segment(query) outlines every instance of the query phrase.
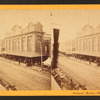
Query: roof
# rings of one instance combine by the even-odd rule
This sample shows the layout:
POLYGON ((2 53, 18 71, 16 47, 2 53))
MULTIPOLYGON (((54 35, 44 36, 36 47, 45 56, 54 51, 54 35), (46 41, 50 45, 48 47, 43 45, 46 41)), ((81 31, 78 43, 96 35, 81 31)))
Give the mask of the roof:
POLYGON ((44 27, 43 26, 40 22, 37 22, 36 25, 44 27))
POLYGON ((12 31, 16 29, 16 28, 20 28, 21 29, 23 27, 16 25, 14 25, 12 29, 12 31))

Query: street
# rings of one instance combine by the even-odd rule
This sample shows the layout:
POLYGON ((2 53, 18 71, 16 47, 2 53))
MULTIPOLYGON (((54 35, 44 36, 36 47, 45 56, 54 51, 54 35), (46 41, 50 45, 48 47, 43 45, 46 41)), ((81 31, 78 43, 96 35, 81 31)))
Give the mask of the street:
POLYGON ((0 60, 0 77, 1 77, 11 84, 16 85, 14 86, 18 89, 16 90, 50 90, 51 88, 51 80, 50 73, 47 73, 40 70, 41 69, 40 67, 36 66, 29 67, 20 65, 20 66, 17 64, 13 63, 13 61, 9 61, 1 59, 0 60), (39 70, 36 70, 36 68, 39 69, 39 70), (35 67, 35 71, 34 69, 35 67))
POLYGON ((58 63, 58 67, 62 69, 63 71, 69 75, 74 79, 81 83, 82 84, 86 85, 87 89, 90 90, 99 90, 100 88, 100 83, 99 85, 100 81, 100 67, 90 65, 81 61, 77 60, 73 60, 64 56, 60 55, 59 54, 58 63))

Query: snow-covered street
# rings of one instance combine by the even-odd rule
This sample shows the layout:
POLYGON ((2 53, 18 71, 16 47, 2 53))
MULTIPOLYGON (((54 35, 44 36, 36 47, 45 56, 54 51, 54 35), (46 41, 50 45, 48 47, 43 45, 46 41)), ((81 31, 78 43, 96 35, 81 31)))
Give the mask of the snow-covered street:
POLYGON ((90 65, 86 63, 85 63, 82 61, 77 60, 73 60, 71 59, 60 55, 58 59, 58 67, 60 67, 63 71, 69 75, 74 79, 81 83, 82 84, 86 85, 87 89, 90 90, 99 90, 100 88, 100 83, 99 85, 100 79, 100 67, 99 67, 95 65, 93 66, 94 65, 90 65))
POLYGON ((50 90, 51 88, 51 77, 50 73, 45 73, 47 72, 42 71, 40 67, 36 66, 29 67, 20 65, 19 67, 19 65, 12 62, 13 61, 8 61, 0 59, 0 77, 1 77, 11 84, 12 84, 13 86, 14 84, 18 91, 19 90, 50 90), (37 71, 36 69, 37 67, 37 71))

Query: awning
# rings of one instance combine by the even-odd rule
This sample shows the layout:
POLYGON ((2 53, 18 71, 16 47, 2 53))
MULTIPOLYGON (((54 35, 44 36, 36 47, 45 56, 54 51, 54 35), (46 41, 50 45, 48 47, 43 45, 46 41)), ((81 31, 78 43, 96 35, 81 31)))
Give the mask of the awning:
POLYGON ((49 57, 48 59, 41 63, 43 63, 43 65, 50 66, 51 66, 51 58, 49 57))

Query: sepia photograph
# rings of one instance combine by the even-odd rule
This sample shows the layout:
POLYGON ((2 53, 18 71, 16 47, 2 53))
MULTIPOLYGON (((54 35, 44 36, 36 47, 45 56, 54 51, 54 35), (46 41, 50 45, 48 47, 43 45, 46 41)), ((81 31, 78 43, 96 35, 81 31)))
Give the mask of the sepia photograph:
POLYGON ((52 10, 52 25, 53 29, 51 47, 52 67, 52 90, 100 90, 100 84, 99 86, 100 78, 100 16, 100 9, 65 9, 63 10, 52 10))
POLYGON ((7 9, 0 9, 0 32, 1 30, 0 37, 0 91, 13 91, 36 90, 100 90, 99 81, 100 83, 100 26, 100 9, 7 9))
POLYGON ((51 45, 51 40, 50 25, 50 21, 49 19, 50 15, 47 10, 24 10, 14 9, 8 10, 4 9, 6 10, 0 10, 0 55, 0 91, 7 91, 32 90, 51 90, 51 45))

